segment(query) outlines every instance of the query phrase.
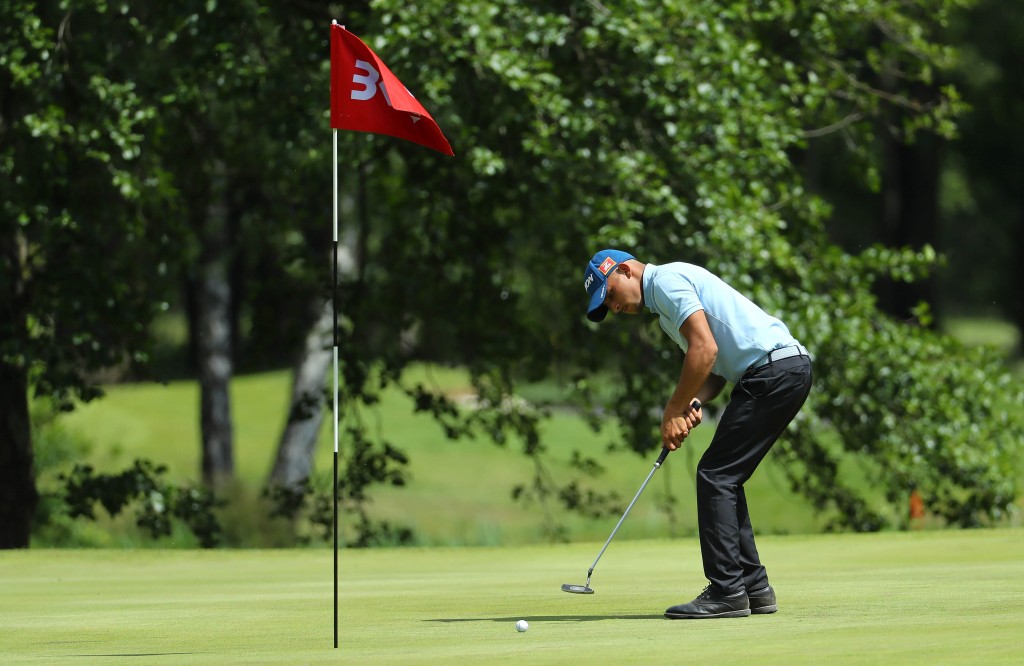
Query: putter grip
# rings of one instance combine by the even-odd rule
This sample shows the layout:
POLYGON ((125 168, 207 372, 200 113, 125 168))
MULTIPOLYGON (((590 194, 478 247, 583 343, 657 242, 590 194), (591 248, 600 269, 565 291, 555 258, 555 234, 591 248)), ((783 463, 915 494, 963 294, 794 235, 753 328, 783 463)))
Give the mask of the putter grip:
MULTIPOLYGON (((671 450, 663 447, 662 451, 657 460, 656 465, 660 467, 664 462, 671 450)), ((702 408, 702 405, 700 401, 696 399, 694 399, 691 404, 691 408, 694 410, 698 410, 702 408)))

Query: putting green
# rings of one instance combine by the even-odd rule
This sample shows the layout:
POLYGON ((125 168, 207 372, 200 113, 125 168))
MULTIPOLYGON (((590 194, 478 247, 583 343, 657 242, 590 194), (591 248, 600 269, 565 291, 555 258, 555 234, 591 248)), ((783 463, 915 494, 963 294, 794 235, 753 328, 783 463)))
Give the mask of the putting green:
POLYGON ((561 593, 561 583, 582 583, 601 543, 503 548, 389 549, 341 552, 340 650, 332 649, 331 550, 229 551, 25 551, 0 553, 0 663, 123 663, 170 664, 278 663, 599 664, 706 663, 723 659, 736 664, 1019 664, 1024 657, 1024 529, 862 535, 764 536, 758 544, 780 598, 778 614, 729 620, 669 621, 662 618, 664 607, 692 598, 703 587, 698 546, 693 539, 612 543, 593 576, 594 596, 561 593), (516 620, 529 620, 529 632, 517 633, 516 620))

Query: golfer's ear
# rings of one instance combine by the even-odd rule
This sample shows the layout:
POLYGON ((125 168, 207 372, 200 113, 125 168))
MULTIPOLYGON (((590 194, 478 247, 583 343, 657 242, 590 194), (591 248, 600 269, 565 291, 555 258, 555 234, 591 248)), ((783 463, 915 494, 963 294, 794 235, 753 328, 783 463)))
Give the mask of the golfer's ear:
POLYGON ((616 272, 620 273, 627 277, 627 278, 631 276, 631 269, 627 263, 624 262, 619 264, 616 268, 616 272))

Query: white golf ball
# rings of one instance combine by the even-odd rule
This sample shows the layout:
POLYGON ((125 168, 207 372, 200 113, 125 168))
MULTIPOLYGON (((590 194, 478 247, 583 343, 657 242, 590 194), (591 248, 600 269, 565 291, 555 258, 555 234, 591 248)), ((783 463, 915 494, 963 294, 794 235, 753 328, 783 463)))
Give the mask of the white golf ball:
POLYGON ((525 620, 519 620, 516 624, 516 629, 520 632, 524 632, 528 630, 529 626, 528 622, 525 620))

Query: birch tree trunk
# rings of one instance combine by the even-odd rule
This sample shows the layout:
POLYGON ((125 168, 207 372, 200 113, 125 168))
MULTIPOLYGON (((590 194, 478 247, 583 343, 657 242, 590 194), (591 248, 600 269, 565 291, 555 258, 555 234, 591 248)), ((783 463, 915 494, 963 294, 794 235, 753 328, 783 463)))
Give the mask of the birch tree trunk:
POLYGON ((324 407, 328 400, 325 389, 326 379, 332 366, 333 310, 329 300, 323 307, 319 316, 306 338, 302 354, 295 366, 288 420, 280 438, 275 462, 269 478, 269 484, 295 489, 311 475, 316 442, 323 421, 324 407))
MULTIPOLYGON (((278 485, 294 489, 311 475, 316 442, 324 416, 325 405, 329 404, 327 379, 332 366, 333 354, 333 304, 329 299, 321 308, 319 316, 307 336, 303 351, 294 368, 294 375, 288 420, 280 438, 275 462, 268 481, 268 485, 278 485)), ((359 246, 352 232, 343 235, 344 246, 338 249, 338 276, 354 274, 358 263, 353 247, 359 246)))

